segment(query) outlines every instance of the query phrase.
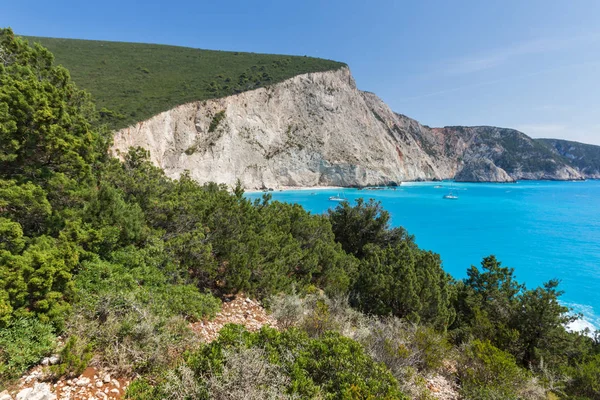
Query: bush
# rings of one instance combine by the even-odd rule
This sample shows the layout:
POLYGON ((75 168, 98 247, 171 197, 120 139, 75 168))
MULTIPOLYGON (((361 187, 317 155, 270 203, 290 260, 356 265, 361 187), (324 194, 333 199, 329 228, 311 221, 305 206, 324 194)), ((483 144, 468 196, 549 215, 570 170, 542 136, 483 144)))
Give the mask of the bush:
POLYGON ((475 340, 464 347, 464 353, 461 361, 462 366, 459 370, 459 378, 461 382, 461 393, 465 399, 479 400, 520 399, 520 391, 526 386, 528 375, 517 364, 513 356, 495 347, 488 341, 475 340))
MULTIPOLYGON (((202 384, 195 380, 194 372, 185 365, 181 365, 175 370, 169 370, 166 375, 164 384, 158 389, 162 394, 159 399, 174 400, 201 399, 207 398, 207 392, 204 384, 202 384)), ((150 397, 138 397, 141 399, 147 399, 150 397)))
POLYGON ((249 400, 276 399, 281 400, 294 398, 286 394, 290 379, 283 367, 269 362, 265 351, 260 348, 243 348, 233 351, 225 351, 222 372, 218 374, 210 375, 206 380, 209 395, 208 398, 216 400, 249 400))
POLYGON ((357 339, 364 345, 366 350, 375 361, 385 364, 400 383, 401 389, 406 393, 410 394, 412 398, 427 398, 429 391, 426 387, 423 376, 438 372, 446 361, 453 358, 452 349, 444 334, 439 333, 429 327, 416 325, 391 317, 383 320, 374 320, 369 327, 367 334, 357 339))
POLYGON ((384 365, 374 362, 364 351, 361 345, 354 341, 332 332, 328 332, 320 339, 310 341, 305 351, 300 354, 295 363, 324 393, 336 398, 374 398, 403 399, 407 398, 400 392, 397 382, 384 365))
POLYGON ((452 357, 451 352, 452 348, 445 336, 428 327, 411 324, 396 318, 390 318, 374 322, 370 329, 369 335, 361 339, 367 350, 375 360, 385 363, 396 376, 400 377, 405 374, 406 369, 411 368, 427 373, 437 371, 443 366, 443 362, 452 357))
POLYGON ((57 364, 50 367, 53 374, 59 377, 65 375, 71 377, 80 375, 85 370, 93 355, 91 344, 83 342, 76 336, 71 336, 63 348, 60 352, 60 362, 57 364))
POLYGON ((39 362, 42 357, 47 355, 52 351, 55 346, 55 337, 51 326, 33 318, 27 319, 18 319, 13 321, 5 328, 0 329, 0 389, 4 386, 11 380, 19 377, 30 367, 39 362))
POLYGON ((396 381, 384 365, 374 362, 365 352, 359 343, 332 332, 326 332, 319 338, 311 339, 303 332, 293 328, 283 333, 271 328, 265 328, 255 333, 249 333, 242 326, 228 325, 221 332, 217 340, 196 352, 190 353, 187 359, 187 364, 194 372, 196 379, 206 379, 212 393, 222 393, 225 388, 233 393, 255 393, 257 397, 276 398, 284 392, 293 397, 308 398, 346 399, 355 398, 376 398, 403 399, 407 398, 400 392, 396 381), (245 364, 256 371, 250 374, 243 370, 245 364), (265 390, 268 386, 280 389, 270 392, 265 390), (258 389, 255 382, 262 382, 258 389), (256 377, 258 381, 253 382, 252 376, 256 377))
POLYGON ((269 309, 273 318, 277 321, 277 326, 282 329, 286 330, 294 326, 298 326, 300 322, 304 317, 306 311, 303 300, 299 295, 295 294, 288 295, 284 294, 280 294, 272 297, 268 300, 269 305, 269 309))
POLYGON ((281 294, 270 299, 270 309, 280 328, 285 329, 292 327, 298 327, 313 337, 317 337, 327 331, 336 331, 347 337, 355 339, 368 332, 368 326, 373 322, 371 318, 349 307, 347 298, 343 297, 330 298, 322 294, 310 294, 302 298, 297 295, 287 295, 281 294))
POLYGON ((224 110, 217 112, 211 121, 208 131, 210 133, 215 131, 218 127, 221 121, 226 117, 225 110, 224 110))
POLYGON ((198 347, 197 339, 189 328, 189 323, 180 317, 165 317, 157 315, 146 305, 141 304, 130 298, 115 296, 116 297, 100 299, 95 309, 77 309, 70 321, 68 332, 94 344, 94 349, 98 356, 98 361, 105 367, 121 374, 144 373, 148 376, 156 376, 180 360, 185 350, 198 347))
POLYGON ((594 358, 587 362, 578 364, 575 368, 570 369, 571 380, 569 383, 566 391, 570 394, 580 396, 588 397, 591 399, 596 399, 600 398, 600 355, 596 355, 594 358))

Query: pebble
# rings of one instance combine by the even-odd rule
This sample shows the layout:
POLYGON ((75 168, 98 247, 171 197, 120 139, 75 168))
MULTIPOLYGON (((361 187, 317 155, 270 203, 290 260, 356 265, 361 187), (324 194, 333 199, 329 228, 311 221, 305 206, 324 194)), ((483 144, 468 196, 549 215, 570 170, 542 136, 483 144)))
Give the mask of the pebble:
POLYGON ((89 385, 90 383, 90 379, 86 377, 82 377, 77 380, 77 386, 83 387, 89 385))
POLYGON ((0 400, 12 400, 12 396, 6 390, 2 392, 0 394, 0 400))

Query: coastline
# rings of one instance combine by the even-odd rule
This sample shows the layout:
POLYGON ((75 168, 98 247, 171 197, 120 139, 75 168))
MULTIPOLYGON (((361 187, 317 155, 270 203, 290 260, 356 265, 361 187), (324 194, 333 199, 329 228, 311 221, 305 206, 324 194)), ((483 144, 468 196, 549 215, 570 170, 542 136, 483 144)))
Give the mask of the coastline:
POLYGON ((328 186, 283 186, 279 188, 273 188, 273 190, 269 190, 265 191, 264 189, 245 189, 244 192, 247 193, 259 193, 263 192, 266 193, 270 193, 284 191, 298 191, 321 190, 338 190, 349 189, 352 187, 328 186))
POLYGON ((588 178, 580 180, 566 180, 544 179, 537 180, 529 179, 516 180, 512 182, 480 181, 455 181, 450 179, 448 180, 428 180, 402 181, 398 186, 372 185, 362 187, 348 186, 282 186, 271 190, 259 189, 244 189, 244 193, 261 193, 259 192, 269 193, 287 191, 307 191, 312 190, 316 191, 321 190, 342 190, 355 189, 370 190, 367 188, 391 188, 393 187, 400 188, 404 186, 413 186, 422 185, 424 186, 432 184, 438 185, 451 184, 462 184, 485 185, 491 184, 504 186, 508 184, 515 185, 520 183, 541 182, 551 183, 554 182, 565 182, 580 183, 588 181, 598 181, 600 178, 588 178))

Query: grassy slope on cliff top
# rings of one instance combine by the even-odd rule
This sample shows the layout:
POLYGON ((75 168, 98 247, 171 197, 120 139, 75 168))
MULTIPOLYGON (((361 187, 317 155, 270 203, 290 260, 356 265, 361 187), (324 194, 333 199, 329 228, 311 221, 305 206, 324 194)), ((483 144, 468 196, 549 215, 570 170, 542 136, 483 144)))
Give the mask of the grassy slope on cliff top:
POLYGON ((120 128, 143 120, 178 105, 193 101, 217 98, 277 83, 300 74, 338 69, 346 64, 328 60, 308 57, 205 50, 163 45, 32 37, 28 37, 29 41, 38 42, 54 53, 57 63, 68 68, 76 84, 93 95, 99 109, 105 108, 103 114, 111 128, 120 128))

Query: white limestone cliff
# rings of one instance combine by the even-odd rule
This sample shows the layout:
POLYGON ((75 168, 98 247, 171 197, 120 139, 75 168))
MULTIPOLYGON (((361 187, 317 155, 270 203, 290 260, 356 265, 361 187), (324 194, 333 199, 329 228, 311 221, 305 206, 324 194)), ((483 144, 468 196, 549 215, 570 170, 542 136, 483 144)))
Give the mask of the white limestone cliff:
MULTIPOLYGON (((121 157, 132 147, 143 147, 149 151, 153 163, 163 169, 168 176, 176 178, 187 170, 192 178, 202 183, 211 181, 233 186, 239 179, 247 189, 274 188, 289 186, 361 186, 398 184, 403 181, 451 179, 467 165, 470 178, 490 181, 519 179, 537 174, 519 173, 517 177, 490 162, 480 163, 482 157, 501 155, 506 149, 491 148, 481 138, 487 139, 499 129, 491 127, 433 129, 392 111, 383 101, 373 94, 358 90, 349 70, 345 67, 338 70, 300 75, 274 85, 219 99, 194 102, 179 106, 115 133, 112 153, 121 157), (468 166, 470 160, 477 160, 478 164, 468 166), (483 169, 473 171, 480 164, 483 169)), ((578 179, 578 172, 567 168, 568 179, 578 179)), ((552 178, 552 172, 539 175, 552 178)))

